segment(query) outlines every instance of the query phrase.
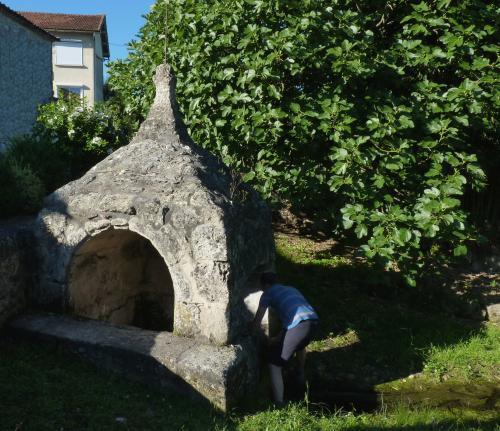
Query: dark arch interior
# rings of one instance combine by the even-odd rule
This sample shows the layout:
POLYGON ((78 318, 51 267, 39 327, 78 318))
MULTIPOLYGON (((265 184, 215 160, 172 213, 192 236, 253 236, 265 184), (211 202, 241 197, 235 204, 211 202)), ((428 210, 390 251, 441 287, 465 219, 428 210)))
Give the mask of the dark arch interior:
POLYGON ((69 312, 79 316, 107 321, 117 324, 133 325, 145 329, 161 331, 173 331, 174 309, 174 293, 172 280, 165 262, 149 240, 133 232, 126 230, 109 230, 91 238, 78 248, 73 256, 68 275, 69 301, 69 312))

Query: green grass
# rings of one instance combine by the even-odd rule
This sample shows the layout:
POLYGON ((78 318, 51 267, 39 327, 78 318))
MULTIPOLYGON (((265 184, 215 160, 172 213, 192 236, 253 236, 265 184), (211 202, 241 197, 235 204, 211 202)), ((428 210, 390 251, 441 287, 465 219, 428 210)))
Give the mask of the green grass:
POLYGON ((474 321, 457 320, 434 311, 425 312, 425 306, 416 307, 411 294, 397 289, 411 289, 407 287, 394 287, 388 301, 384 296, 383 276, 370 278, 371 268, 347 254, 336 256, 331 244, 318 243, 310 239, 281 234, 277 236, 278 270, 283 276, 283 281, 299 288, 317 309, 321 319, 321 332, 317 340, 310 345, 310 372, 318 382, 347 380, 359 387, 375 387, 420 372, 430 379, 450 379, 464 382, 474 378, 494 382, 499 380, 500 328, 474 321))
POLYGON ((152 391, 141 385, 129 382, 117 375, 99 370, 67 353, 49 346, 32 345, 26 342, 15 345, 9 341, 0 345, 0 386, 1 390, 0 405, 0 430, 57 430, 122 430, 126 429, 147 430, 215 429, 224 422, 224 418, 217 414, 211 407, 193 403, 173 394, 169 396, 152 391), (126 418, 126 424, 119 423, 116 418, 126 418))
POLYGON ((101 371, 65 352, 50 346, 35 345, 25 342, 15 343, 4 340, 0 345, 0 385, 2 393, 0 400, 0 431, 73 430, 187 430, 252 431, 379 430, 499 430, 498 421, 493 412, 480 413, 464 410, 444 410, 423 408, 413 409, 401 406, 368 414, 356 414, 351 412, 331 411, 307 402, 294 403, 281 410, 267 409, 253 414, 235 413, 225 416, 218 413, 208 405, 201 405, 174 394, 160 393, 141 385, 129 382, 114 374, 101 371), (118 422, 116 418, 124 418, 126 422, 118 422))
POLYGON ((357 414, 339 411, 334 413, 325 412, 312 414, 304 404, 295 404, 284 410, 274 411, 268 411, 244 418, 242 422, 237 425, 237 429, 243 431, 275 431, 319 430, 323 431, 358 430, 372 431, 379 430, 448 430, 452 431, 459 430, 500 430, 496 416, 492 414, 488 417, 478 418, 477 414, 465 411, 451 412, 427 409, 413 410, 406 407, 399 407, 391 412, 378 412, 374 414, 357 414))
POLYGON ((432 346, 428 349, 426 357, 424 361, 424 372, 429 375, 436 377, 440 380, 451 378, 467 381, 484 378, 500 379, 500 329, 492 326, 486 326, 484 330, 479 334, 451 346, 440 347, 432 346))
MULTIPOLYGON (((423 403, 387 402, 373 412, 339 410, 328 403, 330 391, 386 391, 425 390, 424 395, 441 388, 455 390, 455 385, 480 386, 483 382, 494 387, 499 381, 500 329, 490 325, 456 320, 412 305, 402 293, 387 299, 378 295, 378 287, 383 290, 382 277, 374 277, 375 282, 369 281, 371 269, 347 253, 337 255, 332 251, 333 243, 321 243, 305 238, 277 235, 278 269, 284 281, 301 289, 317 309, 321 319, 321 330, 317 339, 310 345, 307 368, 311 384, 308 399, 292 403, 282 410, 271 409, 267 401, 261 401, 253 411, 235 411, 225 417, 207 404, 199 404, 174 394, 164 393, 126 380, 118 375, 100 370, 55 347, 16 341, 0 336, 0 431, 63 430, 204 430, 249 431, 404 430, 408 431, 429 430, 500 430, 498 415, 492 410, 474 410, 447 405, 446 409, 423 403)), ((258 397, 267 397, 266 388, 261 388, 258 397)))

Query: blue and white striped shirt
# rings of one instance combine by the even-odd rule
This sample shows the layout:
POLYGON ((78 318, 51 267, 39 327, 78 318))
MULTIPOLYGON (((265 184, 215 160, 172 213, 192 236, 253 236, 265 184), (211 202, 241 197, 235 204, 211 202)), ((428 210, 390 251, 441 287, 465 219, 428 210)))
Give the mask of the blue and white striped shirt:
POLYGON ((301 321, 308 320, 318 320, 319 318, 313 308, 299 291, 293 287, 275 284, 273 286, 264 291, 260 299, 259 307, 267 308, 270 306, 278 312, 282 325, 286 329, 290 329, 298 325, 301 321))

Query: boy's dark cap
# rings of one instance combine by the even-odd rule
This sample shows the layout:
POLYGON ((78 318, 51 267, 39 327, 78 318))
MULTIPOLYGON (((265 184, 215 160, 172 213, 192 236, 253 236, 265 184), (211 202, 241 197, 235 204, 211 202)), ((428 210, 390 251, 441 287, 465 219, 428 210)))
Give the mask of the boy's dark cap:
POLYGON ((260 277, 260 281, 261 285, 272 285, 278 282, 278 277, 276 273, 272 272, 263 272, 260 277))

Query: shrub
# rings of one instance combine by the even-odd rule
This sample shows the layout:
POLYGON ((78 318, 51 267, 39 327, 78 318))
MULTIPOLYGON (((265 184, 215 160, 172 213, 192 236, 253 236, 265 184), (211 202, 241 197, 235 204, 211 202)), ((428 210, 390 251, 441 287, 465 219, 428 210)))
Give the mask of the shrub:
POLYGON ((31 214, 37 212, 41 206, 45 190, 42 182, 32 170, 28 166, 24 166, 15 161, 4 156, 0 156, 0 196, 3 196, 0 200, 0 218, 23 214, 31 214))
MULTIPOLYGON (((337 229, 355 235, 363 253, 374 262, 403 272, 410 284, 426 273, 435 274, 443 263, 466 254, 475 237, 462 204, 464 192, 485 186, 485 176, 481 166, 490 150, 498 157, 498 111, 499 101, 496 17, 496 5, 485 1, 426 0, 422 2, 350 0, 328 1, 224 0, 170 0, 168 20, 168 57, 177 74, 179 101, 193 139, 245 174, 266 197, 278 196, 306 209, 325 212, 336 223, 337 229)), ((153 7, 137 41, 131 41, 129 58, 112 63, 110 70, 110 85, 122 98, 127 113, 143 119, 154 96, 152 78, 155 66, 164 59, 165 2, 161 0, 153 7)))
POLYGON ((30 134, 13 138, 9 144, 2 161, 4 167, 2 187, 9 195, 0 212, 0 217, 36 212, 41 204, 40 193, 53 191, 68 182, 77 178, 116 148, 127 143, 134 129, 127 123, 127 116, 120 113, 120 105, 116 103, 99 104, 94 107, 84 106, 79 98, 60 99, 40 107, 36 124, 30 134))
POLYGON ((68 163, 71 179, 77 178, 117 147, 127 143, 128 137, 122 130, 114 125, 115 119, 109 114, 107 105, 99 104, 94 107, 84 106, 78 97, 71 97, 41 106, 36 124, 31 137, 35 142, 40 142, 43 146, 55 148, 68 163))
POLYGON ((14 160, 18 166, 25 166, 38 176, 45 186, 45 190, 50 192, 69 181, 72 177, 71 163, 67 154, 63 146, 59 145, 59 141, 50 139, 51 137, 38 134, 27 135, 19 136, 12 139, 7 149, 7 155, 10 160, 14 160))

